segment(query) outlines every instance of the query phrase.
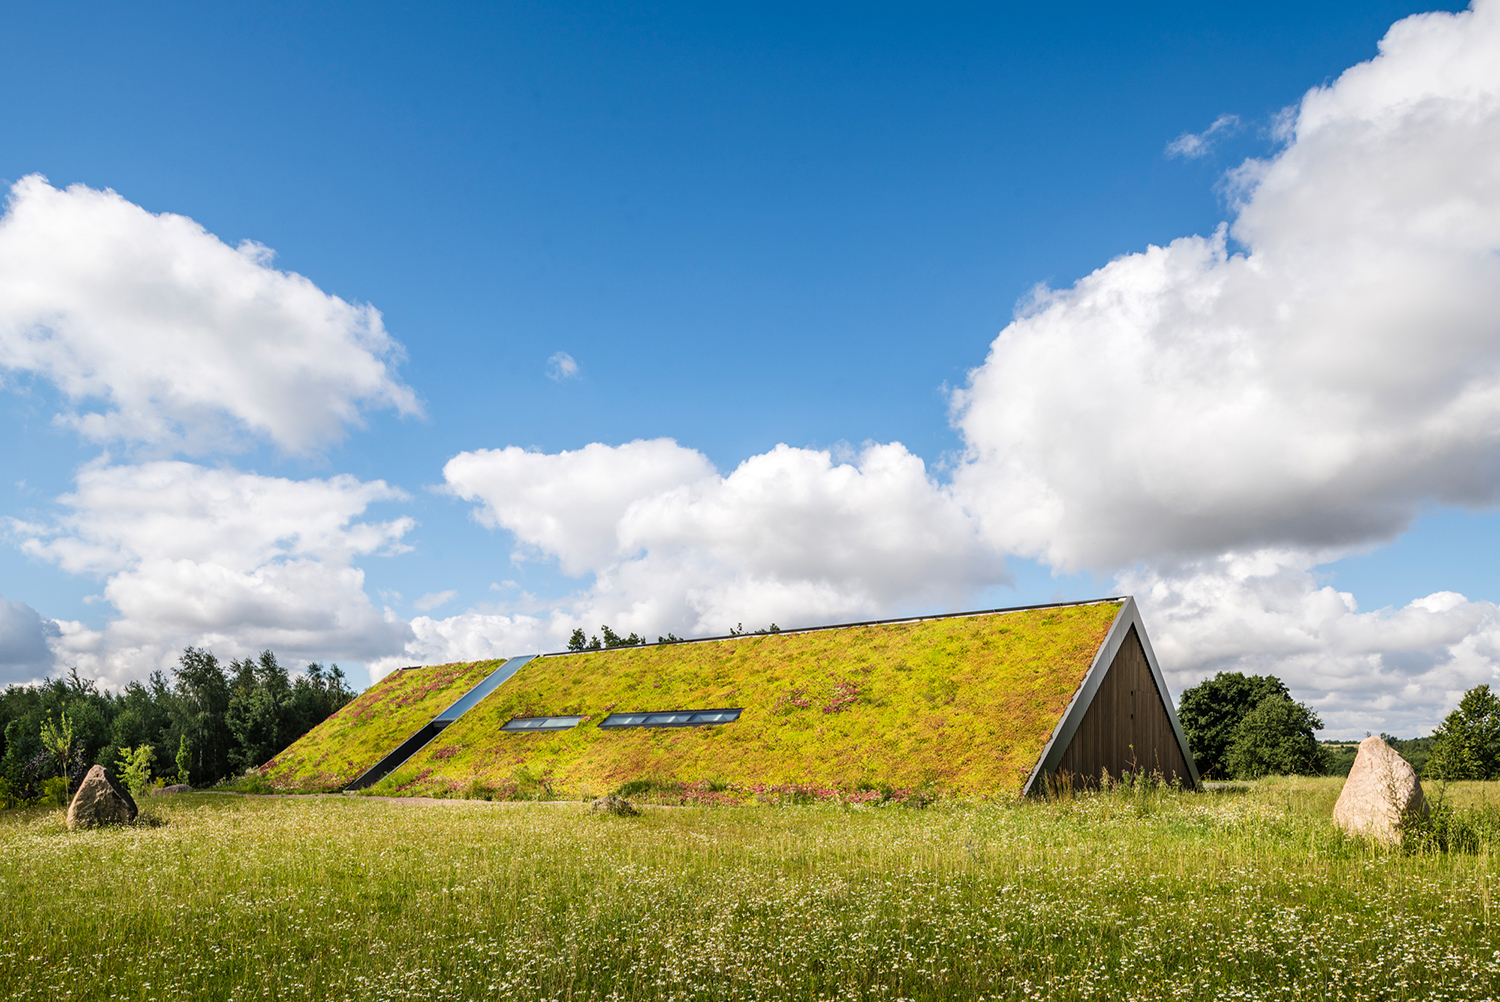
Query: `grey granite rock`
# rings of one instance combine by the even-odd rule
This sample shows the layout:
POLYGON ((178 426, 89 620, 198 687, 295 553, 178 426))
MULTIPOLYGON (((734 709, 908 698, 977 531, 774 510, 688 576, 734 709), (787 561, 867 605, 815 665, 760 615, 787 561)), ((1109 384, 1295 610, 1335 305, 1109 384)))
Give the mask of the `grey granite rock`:
POLYGON ((172 784, 157 788, 151 788, 148 792, 149 796, 168 795, 193 792, 193 788, 189 785, 185 784, 172 784))

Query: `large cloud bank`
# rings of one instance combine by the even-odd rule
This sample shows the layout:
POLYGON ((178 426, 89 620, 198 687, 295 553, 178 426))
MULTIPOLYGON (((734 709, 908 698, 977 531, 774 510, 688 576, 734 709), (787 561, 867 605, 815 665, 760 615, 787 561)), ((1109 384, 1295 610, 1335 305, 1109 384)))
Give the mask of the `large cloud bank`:
POLYGON ((0 227, 0 370, 36 376, 54 384, 73 406, 58 417, 92 440, 178 445, 197 450, 225 447, 247 436, 271 441, 285 450, 302 453, 339 438, 370 405, 418 413, 417 399, 389 368, 402 354, 375 309, 329 296, 304 277, 270 268, 267 248, 248 242, 232 249, 186 216, 152 214, 114 193, 75 185, 59 192, 35 174, 14 184, 0 227))
POLYGON ((1139 560, 1208 555, 1259 546, 1338 547, 1392 538, 1429 502, 1492 505, 1500 496, 1500 57, 1500 5, 1485 2, 1469 13, 1421 15, 1396 24, 1381 43, 1379 56, 1306 95, 1290 124, 1290 142, 1275 159, 1245 163, 1234 174, 1242 204, 1231 227, 1210 237, 1188 237, 1115 260, 1067 290, 1039 292, 1028 313, 1004 331, 954 402, 956 422, 971 452, 956 481, 994 546, 1068 568, 1110 569, 1139 560))

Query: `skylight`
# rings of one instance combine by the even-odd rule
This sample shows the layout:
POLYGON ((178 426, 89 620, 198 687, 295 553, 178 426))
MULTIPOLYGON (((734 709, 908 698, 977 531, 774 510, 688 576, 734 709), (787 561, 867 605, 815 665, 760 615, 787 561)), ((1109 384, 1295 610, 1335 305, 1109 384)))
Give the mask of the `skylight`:
POLYGON ((599 723, 600 728, 669 727, 683 727, 702 726, 732 722, 739 718, 742 708, 649 712, 612 713, 599 723))
POLYGON ((536 731, 552 731, 569 729, 576 726, 583 718, 577 715, 565 716, 525 717, 513 718, 503 725, 502 730, 527 732, 536 731))

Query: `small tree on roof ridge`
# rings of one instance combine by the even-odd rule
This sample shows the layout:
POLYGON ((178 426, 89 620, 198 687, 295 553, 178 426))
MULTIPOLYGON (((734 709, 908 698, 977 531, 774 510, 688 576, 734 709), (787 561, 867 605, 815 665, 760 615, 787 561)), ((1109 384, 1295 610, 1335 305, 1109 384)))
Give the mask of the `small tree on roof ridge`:
POLYGON ((623 637, 616 633, 608 625, 602 625, 601 629, 603 636, 603 646, 608 649, 633 646, 640 646, 646 643, 645 639, 633 632, 623 637))

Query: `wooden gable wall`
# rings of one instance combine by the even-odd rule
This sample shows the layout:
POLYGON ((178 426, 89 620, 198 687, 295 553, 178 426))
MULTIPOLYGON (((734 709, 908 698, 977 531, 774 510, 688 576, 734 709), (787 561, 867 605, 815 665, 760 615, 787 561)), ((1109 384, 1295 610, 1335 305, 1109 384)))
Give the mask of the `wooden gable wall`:
POLYGON ((1157 686, 1136 629, 1132 625, 1055 771, 1070 775, 1075 783, 1097 784, 1103 769, 1116 778, 1135 771, 1158 772, 1169 780, 1175 777, 1187 787, 1193 784, 1192 775, 1182 754, 1162 695, 1157 686))

